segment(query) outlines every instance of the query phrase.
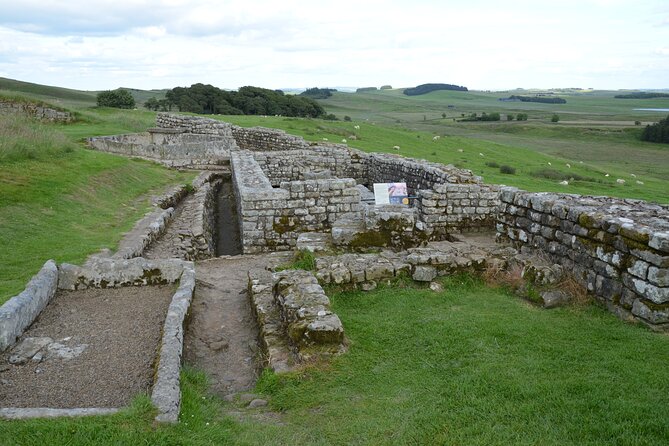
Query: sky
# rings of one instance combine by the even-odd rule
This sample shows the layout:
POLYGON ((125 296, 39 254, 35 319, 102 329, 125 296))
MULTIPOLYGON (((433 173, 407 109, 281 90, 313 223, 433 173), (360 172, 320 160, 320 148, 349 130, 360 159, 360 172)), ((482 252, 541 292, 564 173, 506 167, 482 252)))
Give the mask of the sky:
POLYGON ((0 77, 84 90, 99 90, 123 87, 146 89, 171 88, 201 82, 229 89, 250 85, 268 88, 355 87, 390 85, 396 88, 434 82, 457 84, 478 90, 501 90, 517 88, 547 88, 650 89, 669 88, 669 0, 521 0, 415 1, 227 0, 0 0, 0 77))

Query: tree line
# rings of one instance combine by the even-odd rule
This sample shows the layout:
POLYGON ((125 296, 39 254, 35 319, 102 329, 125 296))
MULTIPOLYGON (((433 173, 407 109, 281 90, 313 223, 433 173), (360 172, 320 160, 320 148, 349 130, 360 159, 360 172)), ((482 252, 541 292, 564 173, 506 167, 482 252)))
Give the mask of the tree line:
POLYGON ((441 90, 464 91, 468 91, 467 87, 450 84, 438 83, 429 83, 427 84, 422 84, 412 88, 408 88, 403 91, 404 94, 409 96, 426 94, 435 91, 441 90))
POLYGON ((186 87, 176 87, 166 92, 165 99, 160 100, 153 98, 146 101, 145 106, 152 110, 170 111, 174 109, 183 112, 190 112, 200 114, 255 115, 279 115, 293 117, 309 117, 316 118, 326 116, 325 110, 314 100, 306 96, 294 95, 286 95, 280 90, 273 90, 250 86, 241 87, 238 91, 226 91, 213 86, 199 83, 186 87))
POLYGON ((567 102, 565 99, 556 97, 549 97, 527 96, 513 95, 509 97, 509 100, 518 100, 522 102, 534 102, 539 103, 560 104, 564 104, 567 102))
POLYGON ((313 88, 309 88, 299 94, 301 96, 305 96, 314 99, 326 99, 332 96, 332 93, 337 91, 336 89, 326 88, 319 88, 315 87, 313 88))
POLYGON ((669 97, 669 94, 665 93, 651 92, 635 92, 635 93, 615 95, 614 98, 623 99, 645 99, 660 98, 664 98, 669 97))

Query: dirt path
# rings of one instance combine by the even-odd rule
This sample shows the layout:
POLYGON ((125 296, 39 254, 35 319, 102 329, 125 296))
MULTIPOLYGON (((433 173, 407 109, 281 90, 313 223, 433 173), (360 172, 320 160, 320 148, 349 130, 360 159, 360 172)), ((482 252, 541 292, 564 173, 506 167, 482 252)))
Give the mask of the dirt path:
POLYGON ((209 378, 212 392, 222 397, 251 389, 257 379, 259 368, 258 328, 252 312, 247 292, 248 282, 248 270, 264 270, 269 265, 275 266, 288 260, 291 254, 279 254, 268 255, 224 257, 198 262, 196 266, 197 278, 195 293, 191 309, 190 321, 186 330, 184 344, 184 354, 186 362, 206 372, 209 378))
POLYGON ((153 367, 168 306, 175 289, 173 285, 102 289, 92 289, 72 292, 60 291, 21 338, 14 348, 0 356, 0 407, 40 407, 63 408, 88 407, 122 407, 128 405, 137 394, 150 392, 153 382, 153 367), (17 364, 17 351, 26 337, 44 342, 17 364))

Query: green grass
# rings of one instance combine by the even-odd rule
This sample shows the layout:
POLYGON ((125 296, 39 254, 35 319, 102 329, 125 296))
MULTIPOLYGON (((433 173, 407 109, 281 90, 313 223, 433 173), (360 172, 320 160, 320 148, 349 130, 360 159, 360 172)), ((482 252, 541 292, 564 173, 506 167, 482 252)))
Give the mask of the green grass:
POLYGON ((168 170, 155 164, 88 150, 75 142, 83 136, 103 133, 108 130, 134 131, 138 125, 131 114, 120 120, 117 112, 103 111, 98 116, 96 124, 81 123, 57 126, 41 124, 21 117, 6 117, 0 120, 0 247, 0 304, 21 291, 30 277, 35 274, 46 260, 52 258, 59 262, 80 263, 90 254, 104 248, 114 249, 121 237, 150 207, 150 194, 162 192, 168 185, 185 182, 194 175, 168 170), (69 136, 59 130, 68 132, 69 136))
POLYGON ((343 320, 351 350, 327 367, 309 369, 284 376, 264 373, 256 389, 267 396, 275 416, 264 422, 248 417, 243 422, 224 414, 239 408, 207 395, 205 375, 187 368, 182 375, 183 402, 180 425, 155 427, 147 398, 138 398, 130 409, 119 415, 81 420, 43 420, 0 422, 0 442, 25 445, 43 444, 46 438, 61 444, 163 444, 167 445, 244 444, 252 445, 409 444, 481 445, 534 444, 548 445, 663 444, 669 436, 669 414, 660 409, 669 405, 669 371, 665 365, 669 349, 669 338, 637 326, 626 325, 598 306, 544 310, 498 290, 490 289, 465 276, 448 279, 442 294, 419 288, 381 289, 369 293, 353 292, 331 294, 333 308, 343 320))
POLYGON ((669 203, 669 149, 655 145, 647 148, 647 152, 636 152, 633 158, 627 155, 626 162, 637 163, 646 157, 657 175, 641 173, 638 169, 626 169, 624 165, 616 167, 617 162, 555 156, 527 148, 475 138, 442 134, 438 140, 433 140, 434 133, 408 129, 398 126, 392 127, 360 121, 352 122, 314 120, 294 118, 248 116, 216 116, 215 118, 243 126, 262 126, 281 129, 311 141, 341 142, 345 138, 349 146, 369 152, 388 152, 452 165, 470 170, 483 177, 485 182, 514 186, 531 191, 549 191, 595 195, 604 195, 628 198, 636 198, 665 203, 669 203), (546 167, 555 170, 568 179, 574 178, 567 187, 560 185, 558 180, 534 175, 546 167), (516 168, 516 173, 512 175, 501 173, 499 168, 491 167, 490 163, 516 168), (616 184, 616 178, 626 179, 626 185, 616 184), (392 149, 396 145, 401 147, 399 151, 392 149), (637 184, 636 180, 643 181, 643 185, 637 184), (637 178, 630 176, 636 172, 637 178), (357 124, 361 129, 354 129, 357 124))

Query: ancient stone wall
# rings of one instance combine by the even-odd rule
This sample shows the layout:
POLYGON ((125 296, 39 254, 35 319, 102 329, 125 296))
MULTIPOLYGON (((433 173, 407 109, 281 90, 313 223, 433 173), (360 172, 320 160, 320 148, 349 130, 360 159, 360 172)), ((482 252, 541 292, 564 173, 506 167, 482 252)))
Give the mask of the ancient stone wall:
POLYGON ((345 215, 360 215, 362 208, 359 192, 354 179, 333 179, 284 182, 275 190, 250 152, 233 152, 231 160, 233 171, 233 185, 238 204, 238 214, 240 219, 243 253, 294 249, 300 232, 319 231, 329 229, 335 220, 345 215))
POLYGON ((300 137, 288 134, 280 130, 259 127, 243 128, 245 127, 232 126, 232 135, 240 148, 244 150, 257 151, 279 151, 305 149, 309 149, 309 143, 300 137))
POLYGON ((498 238, 511 240, 524 251, 544 253, 573 273, 580 280, 614 312, 623 318, 634 318, 656 327, 669 327, 669 211, 669 207, 650 204, 642 201, 548 193, 531 193, 505 187, 501 194, 501 206, 497 221, 498 238))
POLYGON ((457 168, 451 165, 446 165, 389 154, 372 153, 366 155, 367 173, 367 184, 394 182, 406 182, 411 194, 421 189, 432 189, 436 184, 451 183, 467 183, 476 184, 481 182, 481 178, 474 175, 470 171, 457 168))
POLYGON ((55 122, 70 122, 74 120, 74 116, 69 112, 58 110, 33 103, 21 102, 5 100, 0 100, 0 115, 22 114, 42 121, 55 122))
POLYGON ((270 180, 274 187, 284 181, 289 181, 311 179, 310 176, 318 176, 342 178, 353 178, 359 183, 367 183, 366 166, 365 159, 344 146, 322 146, 318 145, 307 149, 281 150, 258 152, 252 154, 270 180))
POLYGON ((494 229, 496 216, 500 202, 499 197, 499 187, 481 184, 435 184, 432 189, 419 191, 415 206, 419 209, 420 218, 425 224, 433 239, 437 239, 439 234, 470 232, 490 231, 494 229))

